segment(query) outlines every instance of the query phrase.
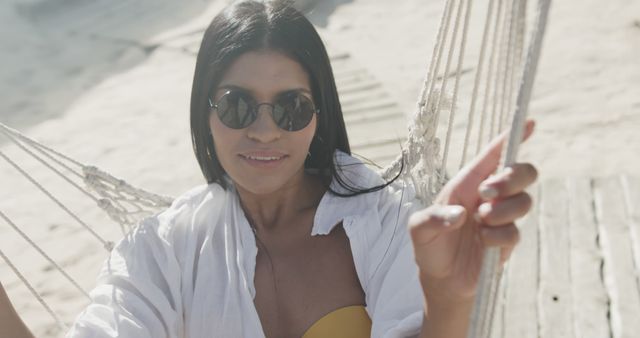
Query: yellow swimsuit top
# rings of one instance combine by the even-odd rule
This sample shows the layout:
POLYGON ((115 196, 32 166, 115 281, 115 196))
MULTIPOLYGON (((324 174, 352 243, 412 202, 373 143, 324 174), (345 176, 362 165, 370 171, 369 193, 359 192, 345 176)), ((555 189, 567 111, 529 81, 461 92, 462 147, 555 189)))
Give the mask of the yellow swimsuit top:
POLYGON ((321 318, 312 325, 305 333, 302 338, 323 338, 327 337, 338 338, 369 338, 371 330, 371 321, 364 306, 360 305, 354 305, 341 308, 331 312, 321 318))

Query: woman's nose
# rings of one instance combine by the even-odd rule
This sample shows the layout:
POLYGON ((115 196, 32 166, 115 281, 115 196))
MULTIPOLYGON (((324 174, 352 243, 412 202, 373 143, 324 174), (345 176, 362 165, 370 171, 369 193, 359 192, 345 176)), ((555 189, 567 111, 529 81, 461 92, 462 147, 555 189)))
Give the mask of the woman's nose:
POLYGON ((274 108, 269 105, 260 105, 258 109, 256 120, 248 127, 248 137, 262 143, 268 143, 276 140, 280 138, 282 131, 273 120, 272 115, 272 109, 274 108))

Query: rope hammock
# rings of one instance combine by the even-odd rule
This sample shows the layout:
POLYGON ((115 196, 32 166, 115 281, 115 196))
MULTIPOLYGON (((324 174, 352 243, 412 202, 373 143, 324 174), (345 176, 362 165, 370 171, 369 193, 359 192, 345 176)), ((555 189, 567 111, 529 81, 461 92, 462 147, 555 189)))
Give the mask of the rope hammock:
MULTIPOLYGON (((483 145, 507 127, 511 128, 506 150, 503 154, 502 167, 514 163, 522 135, 548 15, 550 0, 537 0, 534 23, 527 25, 528 0, 489 0, 486 7, 477 58, 473 64, 474 74, 470 88, 464 88, 463 77, 466 59, 473 0, 446 0, 430 64, 418 99, 417 110, 410 122, 408 137, 398 158, 380 172, 386 180, 396 175, 402 167, 401 177, 415 187, 419 199, 426 205, 430 203, 451 174, 463 167, 473 152, 478 153, 483 145), (452 147, 456 113, 461 106, 463 89, 468 91, 468 109, 463 134, 455 139, 462 140, 460 147, 452 147), (454 150, 459 151, 459 156, 453 157, 454 150)), ((82 164, 0 123, 0 132, 18 147, 97 204, 118 225, 123 235, 132 230, 138 221, 169 206, 173 199, 137 188, 95 167, 82 164)), ((490 337, 494 310, 499 299, 499 287, 502 273, 499 262, 499 249, 490 249, 485 252, 468 338, 490 337)), ((24 169, 0 150, 0 156, 72 218, 109 252, 114 243, 103 238, 24 169)), ((0 209, 0 217, 73 285, 75 289, 89 299, 88 293, 5 214, 0 209)), ((0 251, 1 257, 63 330, 68 328, 4 252, 0 251)))
MULTIPOLYGON (((95 167, 82 164, 22 134, 18 131, 0 123, 0 133, 5 136, 20 149, 43 165, 94 202, 119 226, 123 235, 132 230, 139 220, 163 209, 170 205, 172 198, 148 192, 132 186, 123 180, 117 178, 95 167)), ((85 230, 108 252, 112 250, 114 243, 105 239, 48 190, 23 168, 1 150, 0 156, 85 230)), ((4 213, 0 209, 0 217, 29 244, 78 291, 90 301, 89 294, 31 238, 21 230, 19 226, 4 213)), ((0 250, 0 256, 4 259, 8 266, 27 287, 37 300, 54 319, 61 329, 66 330, 66 326, 51 309, 51 308, 2 250, 0 250)))

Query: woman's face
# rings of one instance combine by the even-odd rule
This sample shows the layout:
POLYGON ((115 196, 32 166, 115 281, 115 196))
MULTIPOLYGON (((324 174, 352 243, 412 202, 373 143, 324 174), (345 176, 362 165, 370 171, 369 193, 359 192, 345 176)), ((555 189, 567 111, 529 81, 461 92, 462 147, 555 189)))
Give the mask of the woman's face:
MULTIPOLYGON (((215 109, 210 113, 209 124, 212 132, 216 153, 222 167, 234 182, 240 188, 256 194, 267 194, 301 180, 304 174, 304 165, 316 128, 316 118, 315 113, 310 123, 299 131, 287 131, 278 127, 271 116, 272 108, 268 105, 260 105, 256 120, 244 129, 231 129, 221 122, 215 109)), ((213 96, 215 103, 229 90, 244 91, 258 103, 274 103, 274 99, 285 92, 296 91, 312 99, 308 74, 299 63, 279 52, 269 50, 246 52, 235 60, 224 75, 213 96)))

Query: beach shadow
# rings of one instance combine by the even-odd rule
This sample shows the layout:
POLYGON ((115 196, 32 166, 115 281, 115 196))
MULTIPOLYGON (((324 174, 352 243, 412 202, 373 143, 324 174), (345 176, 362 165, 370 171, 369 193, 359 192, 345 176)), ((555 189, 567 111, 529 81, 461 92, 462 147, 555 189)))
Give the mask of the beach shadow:
MULTIPOLYGON (((3 23, 3 29, 0 33, 0 43, 3 47, 0 51, 0 87, 0 122, 24 131, 47 120, 61 116, 77 99, 110 76, 127 70, 146 60, 160 46, 147 43, 151 38, 170 29, 184 24, 200 14, 211 5, 211 1, 190 1, 184 2, 141 0, 134 1, 72 0, 38 0, 40 1, 0 3, 0 19, 3 23)), ((0 145, 6 141, 0 138, 0 145)))
POLYGON ((300 9, 304 12, 310 21, 315 25, 319 27, 325 28, 328 26, 328 22, 331 15, 336 9, 342 5, 347 4, 353 2, 353 0, 297 0, 298 5, 300 9))

